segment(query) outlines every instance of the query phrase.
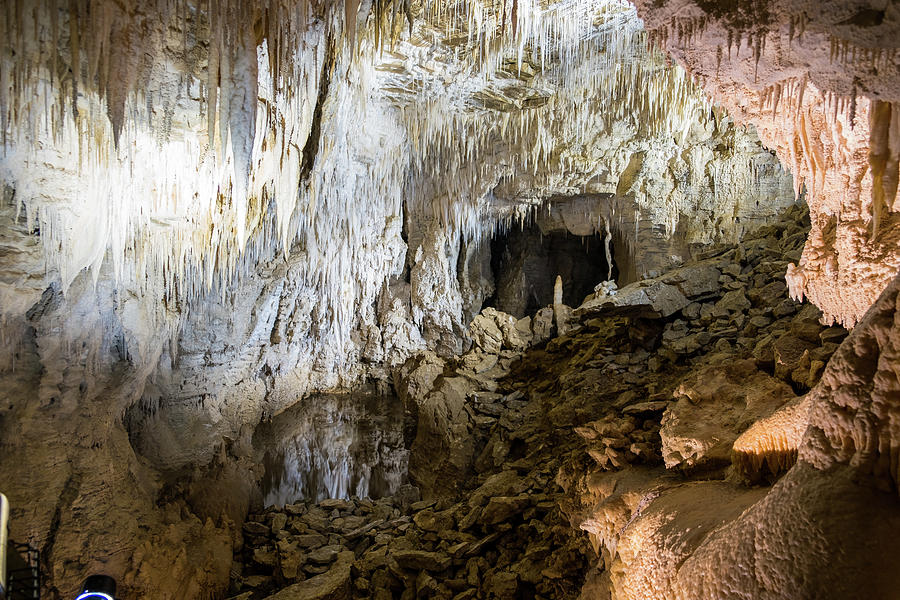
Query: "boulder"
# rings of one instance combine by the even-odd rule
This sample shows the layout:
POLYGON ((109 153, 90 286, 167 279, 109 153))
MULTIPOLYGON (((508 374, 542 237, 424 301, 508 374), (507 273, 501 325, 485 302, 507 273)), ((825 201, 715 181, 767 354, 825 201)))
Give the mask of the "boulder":
POLYGON ((308 553, 307 558, 310 563, 320 565, 331 564, 337 557, 342 549, 340 545, 331 545, 329 546, 325 546, 308 553))
POLYGON ((676 286, 667 284, 657 280, 648 280, 631 284, 619 290, 615 296, 595 296, 583 304, 574 313, 582 317, 601 313, 611 315, 622 314, 631 316, 660 317, 668 317, 688 306, 692 303, 676 286))
POLYGON ((788 332, 775 340, 772 347, 775 370, 776 376, 787 381, 792 380, 792 374, 799 369, 809 370, 811 362, 809 352, 813 349, 814 345, 788 332))
POLYGON ((251 521, 248 521, 243 524, 243 529, 244 533, 251 535, 268 535, 270 531, 269 527, 262 523, 255 522, 251 521))
POLYGON ((395 388, 405 404, 421 402, 433 388, 436 380, 443 372, 445 367, 445 361, 433 352, 427 350, 409 360, 402 366, 394 371, 393 377, 395 388))
POLYGON ((675 391, 676 403, 668 407, 661 422, 662 453, 667 468, 678 466, 685 468, 709 467, 713 468, 727 466, 731 461, 732 446, 737 437, 756 421, 771 414, 795 396, 792 389, 784 383, 757 369, 754 360, 740 360, 705 366, 691 373, 675 391))
POLYGON ((469 332, 475 346, 490 354, 498 354, 502 348, 503 344, 503 334, 500 328, 491 314, 486 314, 483 312, 475 317, 469 327, 469 332))
MULTIPOLYGON (((515 333, 525 346, 530 346, 533 340, 532 319, 530 316, 526 316, 516 321, 515 328, 515 333)), ((513 339, 511 335, 510 339, 512 343, 513 339)))
POLYGON ((436 512, 430 509, 425 509, 415 514, 413 520, 418 527, 424 531, 438 532, 444 530, 452 528, 454 524, 453 518, 449 511, 444 511, 436 512))
POLYGON ((275 552, 264 547, 265 548, 256 548, 253 552, 253 562, 264 567, 271 567, 275 566, 277 559, 275 552))
POLYGON ((512 600, 517 597, 518 587, 518 576, 514 573, 506 571, 498 571, 487 575, 485 579, 485 589, 494 597, 503 600, 512 600))
POLYGON ((317 533, 312 533, 308 534, 302 534, 293 537, 298 543, 301 546, 308 549, 311 548, 316 548, 324 545, 327 541, 326 537, 317 533))
POLYGON ((562 336, 567 334, 573 330, 576 326, 576 320, 574 317, 574 312, 572 308, 562 303, 553 305, 554 320, 556 325, 558 335, 562 336))
POLYGON ((787 287, 785 283, 779 279, 768 284, 761 288, 753 288, 748 291, 747 295, 749 300, 751 300, 754 306, 769 307, 774 307, 785 300, 787 295, 787 287))
POLYGON ((692 299, 703 298, 718 292, 719 288, 718 280, 721 274, 716 267, 708 263, 703 263, 679 268, 665 275, 661 278, 664 284, 675 285, 683 295, 692 299))
POLYGON ((531 318, 517 319, 509 314, 490 307, 485 309, 475 317, 469 327, 469 331, 475 346, 490 354, 497 354, 504 348, 518 351, 523 350, 529 346, 533 337, 531 330, 531 318))
POLYGON ((326 510, 332 510, 336 509, 340 511, 353 510, 353 503, 348 500, 337 498, 323 499, 319 503, 319 507, 326 510))
POLYGON ((326 572, 285 588, 273 595, 267 597, 266 600, 346 600, 350 598, 351 569, 355 556, 352 551, 343 551, 338 554, 335 562, 326 572))
POLYGON ((513 470, 505 470, 488 477, 482 485, 469 495, 468 502, 470 506, 479 506, 487 502, 489 498, 493 497, 520 493, 527 487, 527 483, 513 470))
POLYGON ((552 307, 544 307, 537 312, 531 322, 531 328, 533 337, 532 342, 535 344, 539 344, 549 339, 552 335, 554 316, 552 307))
POLYGON ((726 310, 730 312, 745 312, 750 309, 751 305, 750 301, 746 296, 743 289, 741 288, 726 293, 716 304, 718 308, 726 310))
POLYGON ((289 581, 297 578, 299 570, 305 562, 305 555, 296 542, 289 542, 285 540, 277 542, 278 554, 278 562, 283 578, 289 581))
POLYGON ((422 570, 434 572, 438 572, 447 569, 451 563, 450 557, 444 553, 419 550, 399 550, 391 553, 391 555, 402 568, 417 571, 422 570))
POLYGON ((494 525, 508 520, 521 512, 531 504, 530 499, 528 495, 513 496, 499 496, 491 498, 481 513, 480 520, 484 525, 494 525))
POLYGON ((409 461, 409 474, 411 481, 419 487, 424 498, 429 498, 454 492, 470 471, 475 459, 474 439, 470 434, 471 423, 466 398, 474 389, 472 380, 461 377, 447 377, 441 379, 437 389, 427 396, 418 406, 418 420, 415 437, 410 450, 409 461))

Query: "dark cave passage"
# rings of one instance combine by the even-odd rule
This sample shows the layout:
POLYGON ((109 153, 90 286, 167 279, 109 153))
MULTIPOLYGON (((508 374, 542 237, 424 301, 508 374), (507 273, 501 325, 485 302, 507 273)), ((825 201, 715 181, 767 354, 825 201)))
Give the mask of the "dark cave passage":
MULTIPOLYGON (((575 307, 579 306, 587 295, 592 293, 597 284, 608 279, 609 273, 603 234, 580 236, 564 231, 554 231, 544 234, 536 223, 521 229, 514 228, 504 233, 497 234, 491 242, 491 264, 496 286, 495 294, 485 304, 518 317, 534 314, 537 310, 552 303, 554 286, 557 275, 563 277, 563 303, 575 307)), ((617 279, 618 273, 613 258, 612 279, 617 279)))

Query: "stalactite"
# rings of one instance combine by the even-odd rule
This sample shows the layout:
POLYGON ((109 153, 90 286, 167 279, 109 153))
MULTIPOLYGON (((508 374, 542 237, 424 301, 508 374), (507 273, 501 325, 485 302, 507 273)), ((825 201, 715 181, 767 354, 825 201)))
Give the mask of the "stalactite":
POLYGON ((892 209, 898 190, 898 172, 900 156, 900 117, 892 103, 876 101, 870 111, 870 134, 869 163, 872 174, 872 215, 870 239, 874 240, 877 235, 885 213, 892 209))
MULTIPOLYGON (((375 1, 368 16, 351 0, 315 16, 307 2, 206 0, 195 5, 182 0, 162 1, 154 25, 126 33, 138 16, 104 0, 69 0, 56 24, 27 46, 20 25, 0 10, 0 29, 12 32, 0 45, 0 97, 5 151, 15 154, 2 175, 20 183, 26 219, 39 224, 49 264, 65 286, 85 267, 97 274, 105 256, 111 260, 116 278, 138 292, 180 305, 210 295, 225 297, 230 284, 252 273, 258 261, 300 250, 309 258, 304 282, 321 294, 320 317, 332 323, 335 335, 347 339, 365 284, 348 280, 378 222, 400 216, 402 197, 434 199, 424 210, 455 235, 479 242, 496 226, 485 214, 492 176, 486 157, 507 156, 509 172, 530 173, 536 182, 535 206, 558 175, 578 167, 577 148, 589 147, 612 119, 648 138, 665 140, 665 153, 710 117, 711 103, 680 68, 668 67, 660 51, 648 48, 648 39, 631 5, 623 1, 508 2, 506 9, 476 1, 455 4, 426 0, 420 27, 462 41, 449 60, 453 79, 438 69, 393 75, 377 67, 388 64, 391 40, 397 53, 406 50, 411 4, 375 1), (545 96, 510 100, 506 111, 472 107, 472 89, 496 89, 500 71, 529 72, 531 90, 546 90, 545 96), (80 193, 63 209, 42 200, 30 166, 62 160, 52 152, 76 155, 56 174, 80 193), (367 98, 387 93, 385 83, 396 84, 397 95, 388 118, 400 132, 354 131, 352 127, 380 127, 366 107, 367 98), (362 164, 347 146, 361 136, 379 147, 362 164), (89 215, 75 237, 67 212, 89 215), (22 71, 57 74, 50 87, 22 71), (320 143, 307 162, 302 152, 312 134, 320 143), (47 51, 68 38, 69 52, 47 51), (72 75, 54 63, 69 59, 72 75), (359 86, 350 98, 348 80, 359 86), (34 157, 36 146, 50 152, 34 157)), ((674 203, 659 207, 651 189, 634 189, 635 202, 674 232, 682 209, 674 203)), ((734 165, 717 169, 713 183, 725 198, 755 181, 734 165)), ((683 33, 689 40, 703 32, 704 22, 686 20, 683 33)), ((520 223, 530 212, 516 209, 507 218, 520 223)), ((7 8, 27 4, 26 0, 9 0, 7 8)), ((607 253, 611 225, 606 221, 607 253)))
POLYGON ((608 272, 607 281, 613 281, 612 273, 613 267, 613 262, 611 249, 612 237, 608 218, 603 218, 604 228, 604 243, 605 255, 608 267, 608 272))

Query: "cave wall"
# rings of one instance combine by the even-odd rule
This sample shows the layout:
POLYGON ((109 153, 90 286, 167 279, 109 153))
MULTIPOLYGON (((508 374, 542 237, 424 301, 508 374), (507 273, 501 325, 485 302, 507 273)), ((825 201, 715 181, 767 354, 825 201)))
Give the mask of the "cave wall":
POLYGON ((900 267, 895 209, 897 170, 894 104, 900 96, 895 37, 900 25, 897 8, 892 2, 856 2, 754 1, 723 3, 683 1, 659 3, 639 0, 634 3, 654 39, 701 83, 713 99, 741 122, 754 124, 764 144, 777 152, 783 163, 793 171, 797 185, 806 185, 813 227, 802 257, 788 277, 794 296, 806 296, 823 310, 827 317, 851 327, 874 301, 900 267))

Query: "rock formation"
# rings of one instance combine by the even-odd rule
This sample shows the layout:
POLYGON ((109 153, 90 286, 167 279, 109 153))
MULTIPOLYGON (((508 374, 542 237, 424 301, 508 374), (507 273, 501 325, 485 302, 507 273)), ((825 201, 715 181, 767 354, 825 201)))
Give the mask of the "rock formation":
POLYGON ((253 598, 388 597, 669 597, 870 594, 892 589, 897 480, 892 287, 875 303, 900 265, 894 209, 898 177, 896 7, 889 3, 786 0, 735 2, 668 1, 462 2, 167 0, 149 3, 108 0, 4 0, 0 15, 0 484, 13 503, 12 537, 41 549, 46 595, 69 598, 88 572, 115 574, 123 594, 159 598, 222 597, 228 589, 253 598), (389 400, 404 414, 386 426, 355 405, 365 396, 389 400), (268 460, 293 465, 288 489, 265 498, 268 460), (843 537, 847 548, 826 577, 815 578, 843 537), (565 259, 540 261, 545 236, 552 250, 565 259))
MULTIPOLYGON (((466 598, 573 597, 608 598, 803 597, 889 597, 895 588, 892 552, 899 527, 895 494, 878 486, 891 478, 889 457, 875 450, 867 462, 853 459, 858 434, 848 432, 822 398, 842 398, 879 431, 888 431, 890 382, 877 384, 867 353, 890 353, 896 283, 838 350, 847 330, 818 324, 821 312, 791 300, 782 281, 787 256, 800 250, 798 212, 790 212, 774 228, 684 267, 682 273, 718 273, 721 289, 689 285, 689 278, 667 276, 690 300, 670 314, 648 313, 645 304, 579 307, 572 332, 535 345, 534 338, 497 335, 435 372, 428 357, 410 362, 397 386, 446 409, 440 427, 423 418, 417 426, 433 440, 412 445, 413 461, 440 471, 438 479, 425 467, 410 473, 427 498, 408 485, 391 498, 336 500, 271 509, 247 522, 232 581, 239 598, 280 598, 289 593, 316 595, 324 580, 341 579, 345 598, 410 597, 466 598), (808 340, 807 354, 829 363, 828 369, 780 370, 769 356, 772 341, 808 340), (820 406, 822 417, 790 456, 791 424, 820 406), (871 544, 886 551, 875 558, 861 548, 871 544), (732 302, 734 291, 741 292, 747 303, 732 302), (344 553, 353 561, 349 571, 340 560, 344 553), (577 533, 578 526, 589 534, 590 546, 577 533), (777 442, 759 442, 762 430, 777 442), (457 389, 457 397, 447 397, 447 384, 457 389), (692 416, 700 421, 691 429, 684 420, 692 416), (447 485, 466 491, 454 497, 447 485)), ((511 323, 515 321, 489 309, 475 322, 511 323)))
POLYGON ((796 186, 806 186, 813 225, 802 258, 787 275, 794 296, 808 296, 830 318, 851 327, 875 300, 900 267, 898 236, 893 217, 898 175, 894 103, 900 100, 895 37, 900 21, 894 5, 878 2, 830 2, 780 1, 717 3, 686 1, 659 3, 640 0, 635 2, 650 34, 704 86, 713 99, 741 122, 753 122, 765 146, 775 150, 794 175, 796 186))

